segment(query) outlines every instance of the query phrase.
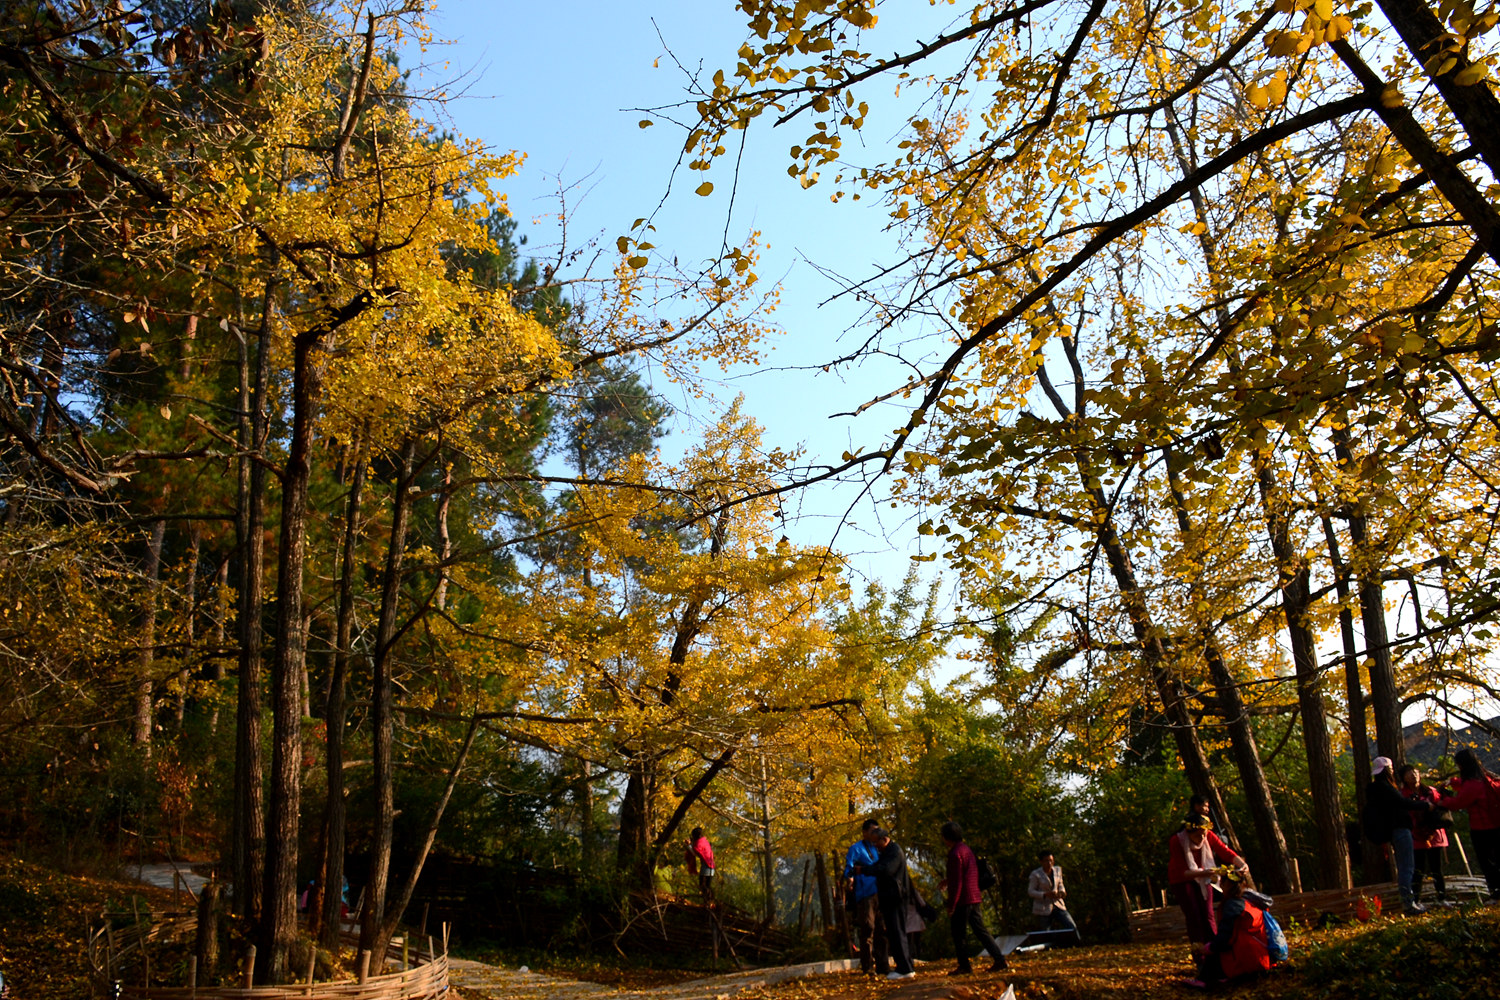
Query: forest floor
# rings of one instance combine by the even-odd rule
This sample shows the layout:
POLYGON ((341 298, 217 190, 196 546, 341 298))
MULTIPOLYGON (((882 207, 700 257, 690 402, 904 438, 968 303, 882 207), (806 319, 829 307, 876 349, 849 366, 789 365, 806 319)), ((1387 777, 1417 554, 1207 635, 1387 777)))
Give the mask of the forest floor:
MULTIPOLYGON (((462 1000, 794 1000, 999 1000, 1010 986, 1019 1000, 1132 1000, 1141 997, 1194 997, 1201 994, 1184 984, 1191 971, 1187 942, 1150 944, 1107 944, 1013 956, 1009 971, 948 978, 949 962, 936 961, 922 966, 916 979, 895 984, 850 973, 831 973, 771 983, 766 969, 722 976, 657 969, 647 976, 568 967, 577 961, 530 973, 455 959, 453 981, 462 1000)), ((1287 927, 1293 960, 1272 975, 1224 993, 1245 1000, 1486 1000, 1499 995, 1494 982, 1500 965, 1500 907, 1468 907, 1414 918, 1383 918, 1321 929, 1287 927)), ((64 874, 0 855, 0 967, 14 997, 88 998, 84 955, 85 915, 105 907, 129 912, 134 904, 157 912, 185 908, 173 891, 123 879, 64 874)))
MULTIPOLYGON (((712 977, 662 985, 620 983, 610 986, 582 981, 564 972, 528 973, 529 984, 518 981, 513 972, 488 966, 485 979, 456 969, 454 980, 464 1000, 539 1000, 556 997, 572 1000, 726 1000, 733 994, 736 1000, 1000 1000, 1010 987, 1018 1000, 1138 1000, 1143 997, 1197 998, 1205 993, 1186 984, 1193 972, 1189 946, 1183 943, 1109 944, 1015 955, 1007 971, 950 978, 951 962, 934 961, 919 967, 917 979, 894 983, 849 972, 805 977, 762 986, 745 980, 751 977, 712 977)), ((1489 1000, 1500 995, 1495 985, 1500 949, 1500 907, 1471 907, 1413 918, 1378 918, 1369 924, 1351 923, 1319 929, 1288 927, 1292 956, 1289 962, 1262 979, 1215 992, 1244 1000, 1489 1000)))

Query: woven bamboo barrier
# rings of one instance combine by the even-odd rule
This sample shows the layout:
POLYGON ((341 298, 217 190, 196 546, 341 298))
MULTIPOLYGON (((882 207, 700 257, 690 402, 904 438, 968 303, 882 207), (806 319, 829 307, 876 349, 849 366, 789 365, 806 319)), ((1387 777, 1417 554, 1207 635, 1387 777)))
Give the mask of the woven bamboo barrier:
MULTIPOLYGON (((1359 908, 1362 899, 1380 898, 1382 912, 1400 912, 1401 902, 1398 887, 1393 881, 1347 889, 1334 889, 1276 895, 1272 911, 1283 927, 1294 921, 1304 924, 1314 924, 1326 915, 1341 919, 1352 917, 1359 908)), ((1133 910, 1128 915, 1131 941, 1146 942, 1186 938, 1186 923, 1181 909, 1176 906, 1133 910)), ((1472 896, 1475 889, 1484 885, 1482 879, 1450 875, 1447 880, 1449 894, 1457 899, 1472 896)))
MULTIPOLYGON (((445 937, 441 953, 430 946, 424 957, 421 949, 409 949, 405 939, 394 939, 387 952, 387 962, 415 962, 401 971, 365 976, 362 981, 307 982, 267 986, 161 986, 133 985, 117 980, 115 972, 123 961, 153 943, 178 943, 196 935, 197 915, 167 914, 156 920, 115 931, 107 913, 99 925, 90 927, 86 946, 94 994, 126 1000, 329 1000, 441 1000, 449 995, 449 966, 445 937)), ((344 941, 358 943, 358 927, 343 931, 344 941)))

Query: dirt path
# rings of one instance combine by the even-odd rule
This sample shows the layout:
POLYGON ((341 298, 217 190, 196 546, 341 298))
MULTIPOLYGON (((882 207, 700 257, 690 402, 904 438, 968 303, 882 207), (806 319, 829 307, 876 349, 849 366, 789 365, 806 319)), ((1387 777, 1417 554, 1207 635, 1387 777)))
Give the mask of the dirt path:
POLYGON ((817 996, 829 1000, 866 1000, 878 996, 886 1000, 972 1000, 991 995, 997 1000, 1013 1000, 1014 996, 1003 981, 980 983, 993 977, 977 977, 960 981, 945 977, 946 967, 931 967, 921 972, 916 980, 889 985, 851 972, 857 963, 850 961, 832 961, 746 971, 651 988, 622 988, 456 959, 451 964, 450 980, 466 1000, 675 1000, 726 1000, 736 994, 755 991, 817 996))

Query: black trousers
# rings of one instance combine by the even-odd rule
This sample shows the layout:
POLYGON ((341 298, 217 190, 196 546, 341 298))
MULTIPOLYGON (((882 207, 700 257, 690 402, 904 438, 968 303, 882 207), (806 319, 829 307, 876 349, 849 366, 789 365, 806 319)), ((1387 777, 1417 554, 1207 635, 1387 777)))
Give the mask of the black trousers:
POLYGON ((881 897, 879 907, 885 924, 886 938, 895 972, 906 974, 914 971, 909 950, 909 944, 906 928, 906 903, 898 897, 892 899, 881 897))
POLYGON ((983 922, 979 905, 973 904, 957 903, 950 915, 950 927, 959 969, 966 971, 970 969, 970 958, 966 945, 967 931, 972 928, 981 946, 997 962, 1004 962, 1003 952, 988 931, 983 922))
POLYGON ((1436 894, 1439 899, 1445 897, 1445 880, 1442 867, 1443 848, 1432 847, 1414 849, 1414 872, 1412 889, 1414 898, 1420 897, 1424 874, 1432 877, 1436 894))
POLYGON ((1477 857, 1477 861, 1485 877, 1491 899, 1500 899, 1500 828, 1477 830, 1471 828, 1472 839, 1477 857))

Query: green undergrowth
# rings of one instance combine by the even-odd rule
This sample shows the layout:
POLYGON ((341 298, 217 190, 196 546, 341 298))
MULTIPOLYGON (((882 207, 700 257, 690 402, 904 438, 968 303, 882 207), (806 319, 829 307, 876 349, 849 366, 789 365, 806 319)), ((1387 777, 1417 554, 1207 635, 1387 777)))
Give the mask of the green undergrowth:
POLYGON ((1304 994, 1338 1000, 1490 1000, 1500 994, 1500 911, 1493 907, 1466 909, 1435 913, 1416 919, 1392 919, 1327 932, 1293 967, 1304 994))

